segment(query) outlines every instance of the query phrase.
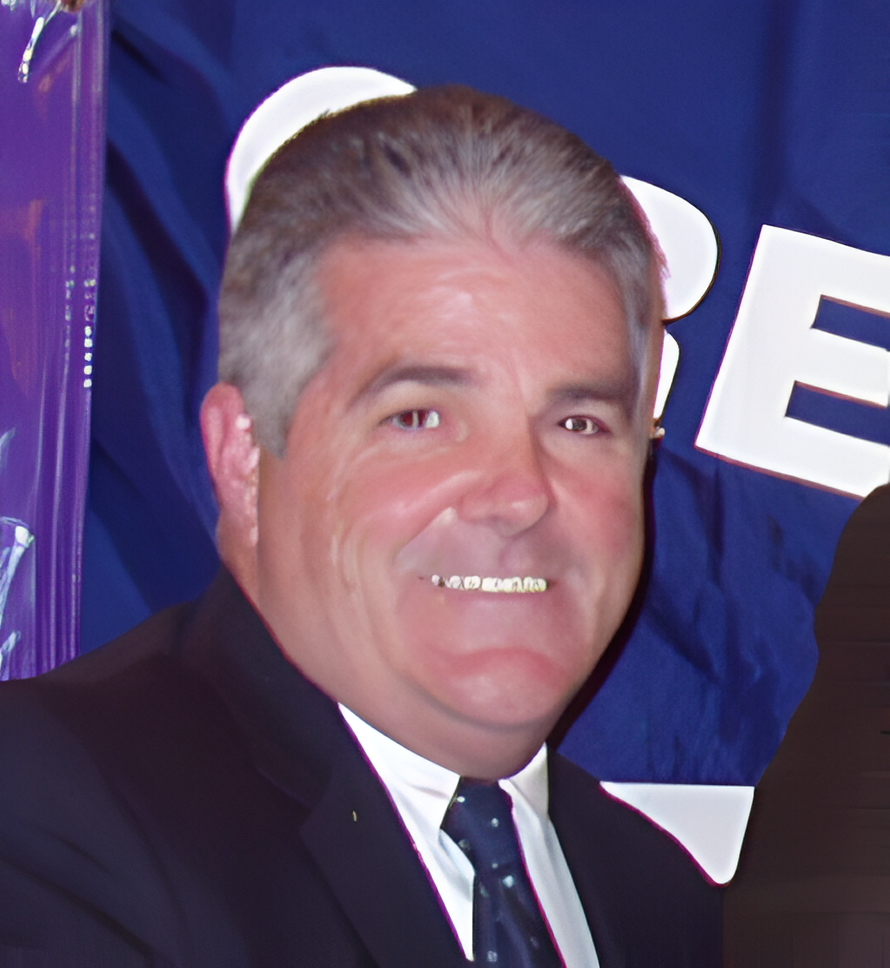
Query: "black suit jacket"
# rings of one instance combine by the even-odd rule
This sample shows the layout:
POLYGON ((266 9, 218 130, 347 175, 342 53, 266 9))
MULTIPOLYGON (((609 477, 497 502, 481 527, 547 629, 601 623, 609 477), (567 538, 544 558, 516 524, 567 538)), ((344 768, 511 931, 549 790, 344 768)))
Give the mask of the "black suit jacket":
MULTIPOLYGON (((0 686, 0 966, 242 968, 357 966, 396 968, 466 965, 434 890, 383 789, 350 736, 334 703, 287 662, 229 575, 223 572, 199 602, 162 612, 119 640, 45 676, 0 686)), ((681 850, 642 818, 607 797, 589 776, 556 754, 551 757, 551 814, 593 933, 603 968, 673 966, 704 968, 720 964, 720 899, 681 850)))

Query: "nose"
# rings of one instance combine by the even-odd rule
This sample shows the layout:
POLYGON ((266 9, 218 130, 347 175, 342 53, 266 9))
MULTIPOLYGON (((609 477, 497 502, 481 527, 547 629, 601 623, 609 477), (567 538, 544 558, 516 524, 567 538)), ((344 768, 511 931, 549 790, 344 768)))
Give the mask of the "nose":
POLYGON ((529 529, 545 516, 553 501, 551 484, 543 465, 542 456, 531 433, 512 437, 495 445, 490 440, 479 443, 476 456, 478 473, 473 476, 456 507, 460 518, 469 523, 486 525, 503 537, 509 537, 529 529))

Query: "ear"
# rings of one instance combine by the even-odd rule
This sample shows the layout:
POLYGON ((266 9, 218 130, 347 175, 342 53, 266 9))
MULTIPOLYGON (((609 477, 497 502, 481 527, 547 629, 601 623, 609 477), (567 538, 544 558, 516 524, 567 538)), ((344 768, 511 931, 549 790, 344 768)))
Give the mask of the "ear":
POLYGON ((254 438, 251 418, 247 415, 240 391, 232 384, 218 383, 208 391, 201 408, 201 427, 208 465, 220 511, 217 533, 217 541, 220 557, 244 589, 249 592, 253 582, 258 531, 257 505, 260 449, 254 438))

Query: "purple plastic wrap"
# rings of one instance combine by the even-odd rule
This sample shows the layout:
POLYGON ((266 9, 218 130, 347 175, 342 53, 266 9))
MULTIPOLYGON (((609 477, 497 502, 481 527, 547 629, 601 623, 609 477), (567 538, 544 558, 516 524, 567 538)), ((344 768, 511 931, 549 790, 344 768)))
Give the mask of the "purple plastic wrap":
POLYGON ((88 0, 77 13, 48 0, 0 0, 0 680, 40 674, 77 653, 82 536, 87 472, 90 403, 104 153, 106 25, 105 0, 88 0))

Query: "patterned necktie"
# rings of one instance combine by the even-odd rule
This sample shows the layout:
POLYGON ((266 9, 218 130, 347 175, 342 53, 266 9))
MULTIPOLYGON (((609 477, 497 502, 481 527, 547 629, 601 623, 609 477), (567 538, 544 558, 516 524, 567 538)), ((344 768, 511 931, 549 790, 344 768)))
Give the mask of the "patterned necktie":
POLYGON ((495 963, 501 968, 561 968, 563 963, 554 946, 523 863, 512 815, 510 797, 497 785, 462 779, 441 827, 468 857, 474 867, 473 942, 475 961, 482 964, 495 963))

